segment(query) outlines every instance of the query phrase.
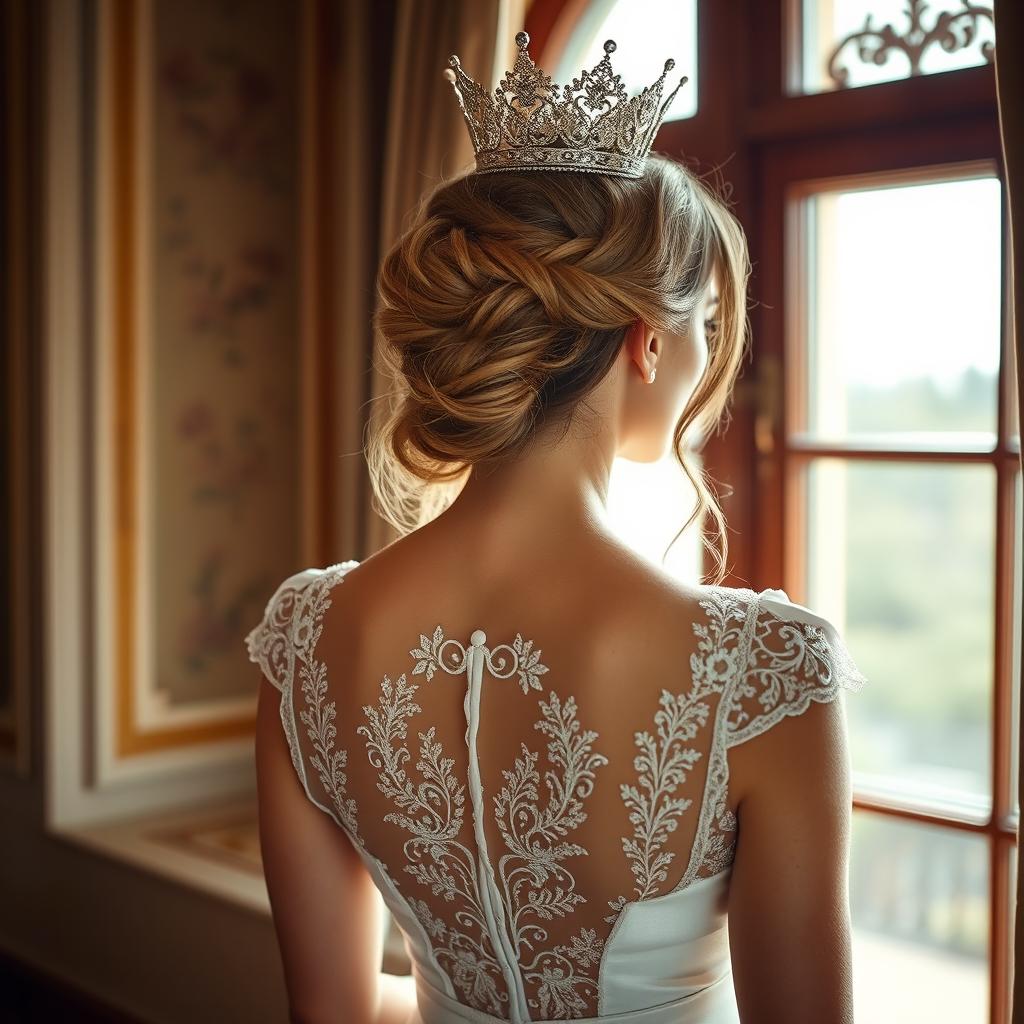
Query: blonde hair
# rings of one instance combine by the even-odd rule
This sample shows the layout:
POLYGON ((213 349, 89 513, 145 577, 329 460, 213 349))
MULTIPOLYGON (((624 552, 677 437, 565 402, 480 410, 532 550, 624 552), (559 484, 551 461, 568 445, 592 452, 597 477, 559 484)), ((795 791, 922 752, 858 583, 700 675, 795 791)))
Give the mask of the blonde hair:
POLYGON ((643 177, 633 179, 581 172, 529 171, 463 175, 440 184, 423 199, 409 226, 383 260, 377 280, 378 306, 373 321, 379 333, 379 369, 393 385, 384 412, 371 421, 367 458, 378 513, 403 535, 432 518, 453 498, 475 466, 517 458, 527 448, 541 421, 571 420, 579 404, 612 367, 629 326, 639 317, 654 330, 683 334, 715 269, 719 287, 719 329, 709 339, 708 364, 673 432, 674 454, 697 492, 697 505, 672 542, 707 511, 715 521, 718 550, 703 542, 717 562, 716 584, 724 578, 728 546, 724 516, 703 475, 688 466, 683 440, 694 424, 707 435, 725 415, 749 337, 746 301, 749 261, 746 240, 738 221, 714 189, 682 163, 651 152, 643 177))

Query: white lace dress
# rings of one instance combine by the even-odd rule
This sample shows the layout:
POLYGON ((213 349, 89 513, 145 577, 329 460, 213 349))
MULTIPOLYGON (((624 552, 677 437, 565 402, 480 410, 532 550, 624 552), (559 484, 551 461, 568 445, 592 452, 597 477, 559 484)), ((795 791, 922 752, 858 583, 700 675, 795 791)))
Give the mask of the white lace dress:
MULTIPOLYGON (((388 664, 359 668, 358 637, 326 645, 321 638, 333 593, 357 561, 299 572, 281 583, 246 641, 250 657, 281 693, 280 716, 297 774, 309 799, 341 827, 358 851, 402 931, 416 980, 419 1014, 424 1023, 611 1019, 648 1024, 726 1024, 739 1021, 730 966, 726 906, 738 825, 729 798, 729 750, 759 735, 784 718, 866 683, 833 625, 780 591, 704 586, 680 634, 681 670, 673 681, 620 671, 615 686, 597 680, 600 666, 614 663, 615 653, 582 659, 532 623, 530 635, 479 628, 452 636, 428 614, 388 664)), ((331 618, 330 630, 344 631, 345 623, 331 618)))

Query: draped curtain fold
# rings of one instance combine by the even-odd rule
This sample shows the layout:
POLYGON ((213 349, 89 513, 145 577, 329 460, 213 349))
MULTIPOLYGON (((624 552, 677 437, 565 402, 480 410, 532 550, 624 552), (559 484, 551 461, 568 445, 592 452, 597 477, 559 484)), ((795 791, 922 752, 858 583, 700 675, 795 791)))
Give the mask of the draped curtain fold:
POLYGON ((378 262, 379 213, 383 199, 382 179, 388 130, 392 43, 395 26, 394 4, 362 0, 332 0, 339 15, 339 52, 337 81, 331 86, 336 96, 334 149, 338 180, 334 190, 338 245, 337 274, 336 400, 326 428, 335 469, 331 551, 323 559, 363 559, 373 552, 367 536, 370 519, 370 488, 363 451, 373 345, 371 321, 375 278, 378 262))
MULTIPOLYGON (((995 72, 1010 224, 1011 254, 1011 292, 1014 365, 1019 423, 1024 425, 1024 285, 1020 274, 1024 264, 1024 68, 1019 57, 1024 50, 1024 10, 1016 0, 1001 0, 994 5, 996 41, 995 72)), ((1014 961, 1019 961, 1019 952, 1024 950, 1024 871, 1020 865, 1018 824, 1018 866, 1016 882, 1016 915, 1014 925, 1014 961)), ((1017 968, 1013 983, 1012 1024, 1024 1024, 1024 969, 1017 968)), ((1018 793, 1024 793, 1024 755, 1018 759, 1018 793)), ((1024 699, 1019 704, 1018 737, 1024 736, 1024 699)), ((1017 558, 1021 558, 1020 543, 1022 538, 1017 538, 1017 558)), ((1024 680, 1016 680, 1017 684, 1024 693, 1024 680)), ((1024 620, 1019 625, 1024 635, 1024 620)))

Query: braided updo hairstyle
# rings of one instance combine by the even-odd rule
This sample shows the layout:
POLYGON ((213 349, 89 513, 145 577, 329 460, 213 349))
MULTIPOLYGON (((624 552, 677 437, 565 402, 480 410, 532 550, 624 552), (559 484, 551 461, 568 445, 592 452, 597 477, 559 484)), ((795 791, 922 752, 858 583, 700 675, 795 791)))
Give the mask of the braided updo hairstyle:
POLYGON ((683 334, 714 271, 718 269, 719 328, 709 339, 708 364, 674 430, 673 451, 696 490, 699 503, 674 539, 707 510, 717 525, 718 550, 705 545, 717 561, 716 583, 724 579, 727 545, 724 516, 702 474, 688 466, 683 442, 693 424, 708 434, 725 414, 747 343, 746 293, 749 261, 743 229, 718 193, 682 163, 652 152, 639 179, 556 171, 469 173, 442 183, 423 199, 412 221, 382 262, 377 284, 379 302, 374 321, 380 336, 377 359, 392 387, 385 412, 372 423, 366 452, 378 512, 402 535, 424 523, 455 495, 473 467, 508 460, 523 454, 544 424, 558 424, 566 430, 585 399, 613 366, 629 326, 639 317, 653 330, 683 334))

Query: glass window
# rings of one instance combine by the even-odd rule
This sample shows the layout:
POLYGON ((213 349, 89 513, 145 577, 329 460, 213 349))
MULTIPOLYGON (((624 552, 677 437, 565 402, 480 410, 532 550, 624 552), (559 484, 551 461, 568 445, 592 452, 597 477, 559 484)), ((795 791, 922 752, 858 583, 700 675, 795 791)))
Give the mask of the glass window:
POLYGON ((552 78, 557 85, 569 84, 585 68, 590 69, 602 59, 604 42, 611 37, 618 46, 612 57, 613 69, 620 75, 629 95, 636 95, 658 78, 666 59, 673 58, 676 66, 666 75, 665 92, 670 92, 684 74, 690 79, 679 90, 666 114, 665 122, 692 117, 698 109, 697 40, 697 0, 594 0, 584 7, 552 78))
POLYGON ((1015 527, 1013 536, 1015 549, 1011 553, 1014 566, 1012 651, 1011 664, 1011 754, 1010 803, 1011 813, 1019 819, 1020 807, 1019 790, 1020 736, 1017 724, 1020 720, 1020 686, 1022 638, 1021 634, 1022 568, 1024 557, 1021 547, 1024 540, 1024 492, 1022 488, 1022 475, 1019 470, 1016 475, 1015 498, 1015 527))
POLYGON ((853 945, 854 999, 858 1020, 887 1024, 908 1021, 927 1021, 931 1024, 989 1024, 989 855, 985 837, 865 812, 854 812, 849 886, 853 945))
POLYGON ((987 63, 989 50, 994 44, 992 5, 954 0, 803 0, 797 59, 801 81, 798 91, 813 93, 844 87, 856 87, 905 78, 915 74, 932 74, 987 63))
POLYGON ((858 434, 891 441, 908 434, 946 445, 991 447, 995 442, 1002 311, 1000 288, 1002 255, 1001 186, 995 176, 816 193, 804 203, 805 271, 808 302, 801 312, 806 343, 807 429, 814 435, 838 438, 858 434))
POLYGON ((991 812, 991 746, 993 678, 995 474, 990 465, 815 458, 809 466, 807 494, 807 550, 809 606, 819 608, 843 632, 862 671, 872 683, 849 706, 852 753, 862 788, 896 800, 984 820, 991 812))
POLYGON ((1017 898, 1018 849, 1014 845, 1010 850, 1009 861, 1009 881, 1010 911, 1008 919, 1010 923, 1008 936, 1010 948, 1008 953, 1009 971, 1008 983, 1005 989, 1007 1002, 1005 1016, 1005 1020, 1010 1020, 1012 1013, 1011 1007, 1015 972, 1015 957, 1013 953, 1013 931, 1016 914, 1017 898))

